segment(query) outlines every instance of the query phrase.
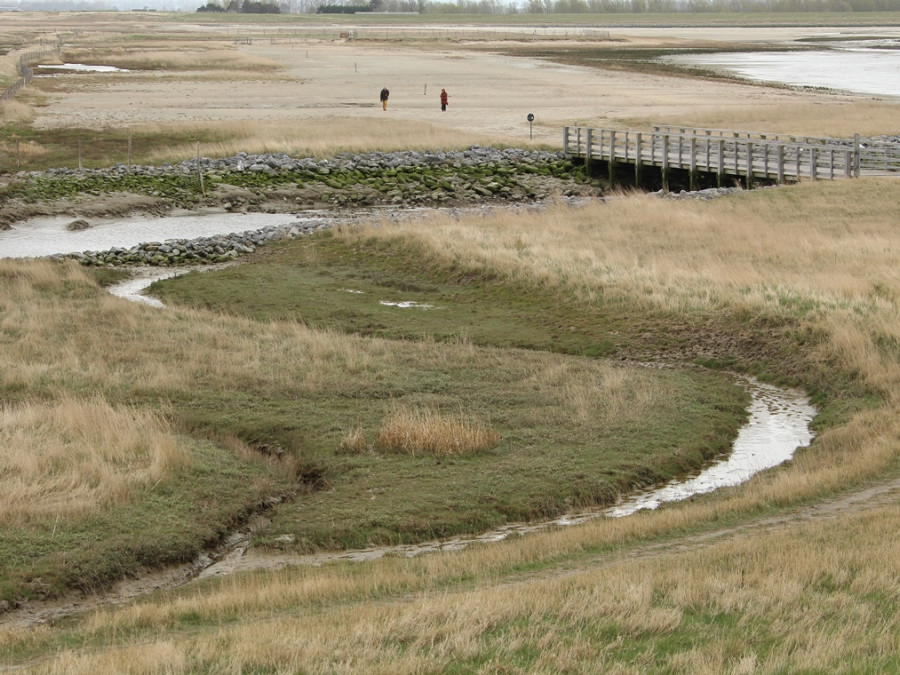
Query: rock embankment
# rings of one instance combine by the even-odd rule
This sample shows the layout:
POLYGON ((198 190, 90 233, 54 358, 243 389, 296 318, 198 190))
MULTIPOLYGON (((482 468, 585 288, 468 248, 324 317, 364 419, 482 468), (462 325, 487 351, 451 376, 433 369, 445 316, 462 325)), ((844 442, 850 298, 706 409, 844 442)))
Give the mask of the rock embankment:
POLYGON ((327 218, 320 221, 306 221, 284 226, 273 226, 251 231, 191 239, 171 239, 164 242, 149 242, 126 248, 119 247, 97 252, 91 251, 57 255, 52 257, 74 259, 87 266, 172 266, 229 262, 241 255, 254 252, 257 248, 272 241, 293 238, 330 226, 327 218))
POLYGON ((11 223, 13 201, 23 206, 66 201, 66 212, 76 217, 96 216, 112 195, 141 196, 156 214, 162 206, 185 208, 220 207, 230 211, 290 212, 299 208, 361 207, 381 205, 430 206, 468 205, 489 202, 524 202, 556 195, 596 194, 583 170, 559 152, 474 146, 460 151, 404 151, 385 153, 346 154, 326 159, 298 158, 276 153, 251 155, 244 153, 221 159, 197 158, 169 166, 116 165, 108 168, 79 170, 64 168, 19 173, 0 196, 0 222, 11 223))

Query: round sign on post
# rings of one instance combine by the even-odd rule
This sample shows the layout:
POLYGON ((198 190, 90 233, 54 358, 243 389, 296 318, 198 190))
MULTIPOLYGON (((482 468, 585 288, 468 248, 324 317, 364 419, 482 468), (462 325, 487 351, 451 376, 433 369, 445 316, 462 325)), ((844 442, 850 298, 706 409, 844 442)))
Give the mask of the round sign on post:
POLYGON ((527 120, 529 123, 529 136, 531 140, 533 137, 532 128, 532 124, 534 120, 534 114, 530 113, 527 116, 527 120))

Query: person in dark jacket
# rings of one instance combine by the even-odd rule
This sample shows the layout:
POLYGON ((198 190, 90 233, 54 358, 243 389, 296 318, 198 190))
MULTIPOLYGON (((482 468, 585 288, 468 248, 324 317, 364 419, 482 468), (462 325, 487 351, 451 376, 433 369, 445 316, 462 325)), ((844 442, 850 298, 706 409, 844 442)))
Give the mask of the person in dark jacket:
POLYGON ((442 89, 440 94, 441 110, 446 111, 448 103, 448 95, 445 89, 442 89))
POLYGON ((389 96, 389 91, 386 87, 381 90, 380 95, 380 101, 382 102, 383 110, 387 110, 387 104, 389 96))

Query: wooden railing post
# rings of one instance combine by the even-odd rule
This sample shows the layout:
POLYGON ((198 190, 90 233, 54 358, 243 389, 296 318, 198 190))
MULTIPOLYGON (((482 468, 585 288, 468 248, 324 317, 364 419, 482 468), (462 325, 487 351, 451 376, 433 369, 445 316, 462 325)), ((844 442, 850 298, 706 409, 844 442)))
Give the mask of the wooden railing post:
POLYGON ((564 125, 563 130, 563 151, 565 156, 570 158, 569 143, 569 127, 564 125))
POLYGON ((810 176, 813 181, 817 180, 817 167, 818 155, 816 147, 810 147, 810 176))

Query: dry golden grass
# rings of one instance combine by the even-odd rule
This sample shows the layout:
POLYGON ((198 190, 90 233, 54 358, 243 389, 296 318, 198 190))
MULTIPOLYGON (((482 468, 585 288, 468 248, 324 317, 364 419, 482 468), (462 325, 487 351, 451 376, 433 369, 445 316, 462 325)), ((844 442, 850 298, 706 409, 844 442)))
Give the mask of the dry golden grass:
MULTIPOLYGON (((288 571, 228 580, 216 586, 123 609, 99 612, 83 623, 84 636, 105 639, 139 627, 147 638, 102 652, 67 650, 32 671, 52 673, 111 672, 241 672, 272 669, 288 672, 429 672, 489 657, 497 667, 517 663, 522 649, 534 656, 529 672, 591 671, 636 672, 659 669, 703 673, 826 670, 863 662, 874 654, 888 655, 899 647, 900 615, 873 599, 897 597, 900 545, 893 534, 900 523, 900 511, 895 504, 833 521, 794 525, 777 532, 742 537, 683 552, 647 553, 636 558, 607 556, 573 570, 550 572, 528 579, 484 580, 468 590, 430 591, 426 582, 411 596, 396 574, 399 568, 430 567, 436 560, 381 560, 364 573, 346 566, 288 571), (172 631, 184 615, 210 624, 206 631, 156 632, 166 627, 172 631), (388 604, 379 597, 385 593, 396 596, 388 604), (638 662, 628 645, 639 647, 638 662), (732 628, 729 617, 741 617, 732 628)), ((476 554, 442 555, 444 564, 459 570, 476 554)), ((503 543, 493 548, 513 550, 520 544, 503 543)))
MULTIPOLYGON (((0 124, 29 122, 34 119, 34 112, 32 108, 18 99, 12 99, 0 102, 0 124)), ((6 136, 0 144, 2 148, 0 152, 4 152, 12 155, 15 151, 15 143, 10 141, 6 136)))
POLYGON ((107 47, 93 46, 81 48, 67 46, 62 55, 64 61, 74 63, 85 63, 114 66, 127 69, 146 70, 185 71, 211 70, 246 71, 254 73, 279 70, 283 65, 266 58, 242 52, 233 46, 226 46, 221 43, 206 44, 193 42, 183 44, 180 49, 177 44, 163 42, 149 45, 131 44, 127 47, 107 47))
POLYGON ((471 415, 462 413, 452 416, 430 407, 410 408, 394 402, 376 436, 376 447, 382 450, 392 451, 415 455, 422 453, 441 456, 468 454, 493 448, 500 440, 500 435, 495 431, 485 427, 471 415))
POLYGON ((346 432, 342 438, 337 450, 338 454, 361 454, 367 451, 369 447, 365 434, 362 428, 358 426, 346 432))
MULTIPOLYGON (((877 101, 843 100, 837 99, 825 105, 795 104, 783 104, 767 106, 743 106, 719 107, 708 109, 701 107, 691 111, 689 125, 696 127, 729 129, 810 136, 820 136, 838 138, 851 138, 857 133, 864 136, 875 136, 900 132, 897 120, 897 104, 877 101)), ((650 120, 634 122, 640 127, 647 128, 653 123, 680 125, 686 125, 684 114, 670 116, 662 115, 650 120)))
POLYGON ((159 414, 124 406, 113 406, 98 396, 84 401, 64 394, 59 401, 0 406, 0 524, 21 524, 48 517, 66 520, 97 512, 107 505, 126 501, 136 487, 163 480, 171 470, 190 461, 185 447, 159 414))
POLYGON ((422 242, 435 258, 447 263, 463 259, 474 271, 488 270, 527 285, 556 289, 576 295, 581 301, 637 303, 649 311, 681 312, 731 310, 789 316, 825 329, 831 337, 828 356, 839 359, 840 367, 860 374, 870 386, 889 392, 900 382, 900 365, 888 346, 900 340, 897 270, 900 239, 896 226, 896 200, 900 198, 900 183, 893 179, 807 183, 788 188, 758 191, 711 202, 671 201, 640 195, 615 197, 609 201, 573 209, 563 206, 535 214, 498 214, 478 220, 478 226, 449 217, 435 217, 425 222, 380 225, 367 230, 344 230, 342 237, 403 237, 422 242))
MULTIPOLYGON (((460 137, 458 132, 427 123, 407 120, 368 120, 356 118, 332 118, 279 121, 215 122, 168 127, 180 135, 195 133, 199 136, 210 135, 230 139, 222 142, 201 144, 201 155, 211 157, 228 157, 240 152, 255 153, 283 153, 298 157, 329 157, 346 152, 354 153, 410 149, 457 148, 475 143, 485 145, 502 142, 502 138, 480 135, 460 137)), ((196 143, 161 148, 147 154, 147 162, 153 164, 196 156, 196 143)), ((164 130, 165 125, 155 126, 142 125, 134 128, 144 131, 164 130)))

